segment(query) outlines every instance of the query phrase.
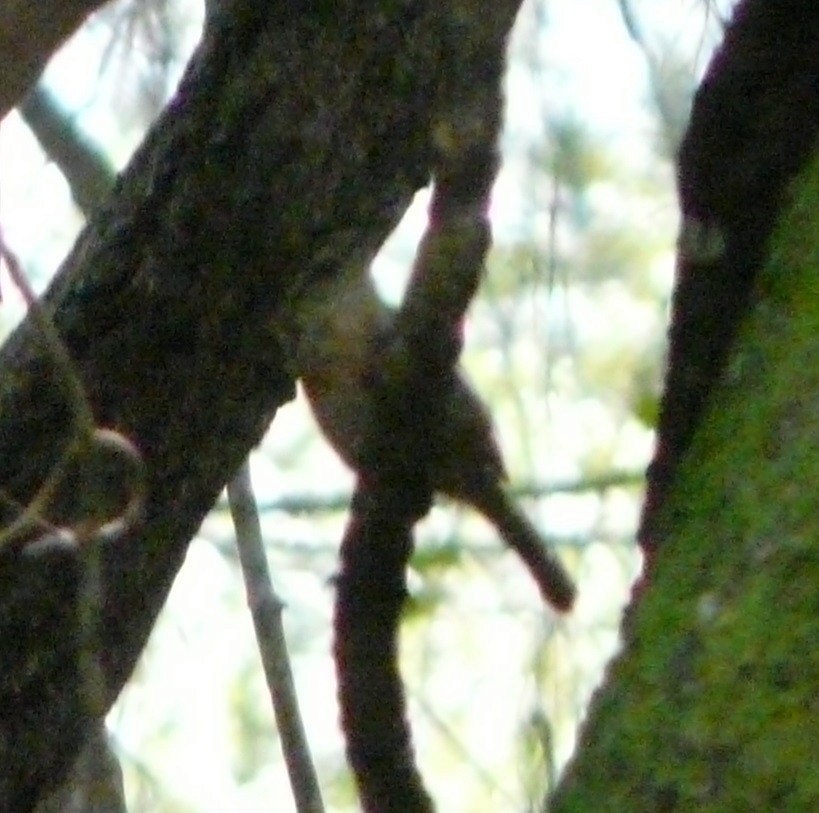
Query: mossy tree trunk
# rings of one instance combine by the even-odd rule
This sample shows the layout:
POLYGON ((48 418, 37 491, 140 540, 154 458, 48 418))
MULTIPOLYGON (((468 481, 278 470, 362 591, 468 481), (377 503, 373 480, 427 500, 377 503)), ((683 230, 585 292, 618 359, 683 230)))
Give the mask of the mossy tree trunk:
POLYGON ((771 254, 753 294, 752 311, 744 323, 726 369, 680 469, 662 513, 663 538, 652 575, 628 620, 626 645, 594 703, 576 757, 558 791, 549 813, 575 811, 744 813, 749 810, 785 810, 796 813, 819 810, 819 739, 815 734, 819 711, 819 506, 819 232, 819 160, 801 179, 795 200, 780 223, 771 254))
POLYGON ((627 617, 625 647, 593 705, 577 756, 554 798, 552 813, 575 811, 698 811, 728 813, 752 810, 814 811, 819 808, 819 740, 813 731, 819 715, 819 590, 819 510, 819 309, 819 6, 806 0, 745 0, 739 7, 697 94, 677 165, 682 218, 670 336, 669 366, 640 539, 647 559, 647 573, 627 617))

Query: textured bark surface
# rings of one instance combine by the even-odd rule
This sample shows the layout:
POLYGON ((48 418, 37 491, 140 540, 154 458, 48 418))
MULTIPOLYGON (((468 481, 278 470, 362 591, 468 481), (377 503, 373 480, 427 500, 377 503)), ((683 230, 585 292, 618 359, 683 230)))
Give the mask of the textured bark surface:
POLYGON ((811 813, 819 808, 819 739, 814 735, 819 706, 819 590, 819 515, 815 484, 819 479, 819 437, 815 412, 819 397, 817 270, 819 263, 819 160, 815 163, 776 235, 771 256, 755 286, 751 316, 743 324, 724 379, 714 388, 712 402, 683 462, 661 517, 668 531, 658 551, 653 575, 630 618, 628 642, 594 702, 576 755, 549 809, 553 813, 657 813, 743 813, 752 809, 811 813))
POLYGON ((747 0, 738 6, 733 24, 698 93, 678 166, 684 220, 670 334, 669 366, 655 462, 650 470, 641 542, 651 564, 638 602, 628 612, 626 645, 594 703, 578 751, 553 800, 552 813, 687 811, 714 813, 767 809, 806 813, 819 808, 819 740, 812 734, 817 716, 819 609, 819 533, 815 484, 819 478, 819 439, 815 414, 819 396, 817 270, 819 262, 819 165, 814 158, 819 120, 819 8, 808 0, 747 0))
POLYGON ((109 741, 104 723, 100 722, 94 729, 74 764, 67 780, 54 791, 38 803, 34 813, 127 813, 122 771, 109 741))
POLYGON ((751 292, 767 251, 773 226, 794 176, 809 161, 819 135, 819 5, 808 0, 746 0, 738 5, 722 46, 713 59, 695 99, 691 119, 679 152, 678 171, 680 206, 683 220, 669 334, 668 364, 657 432, 657 451, 648 476, 648 491, 639 539, 649 558, 665 533, 655 522, 676 470, 702 420, 710 392, 722 374, 738 326, 748 309, 751 292))
MULTIPOLYGON (((219 491, 266 429, 278 405, 294 393, 286 349, 279 340, 287 328, 287 302, 305 277, 369 258, 399 219, 416 189, 429 179, 429 126, 437 106, 454 104, 480 76, 480 44, 500 35, 498 20, 509 18, 509 5, 497 17, 474 3, 400 3, 277 4, 260 0, 244 3, 235 18, 228 3, 213 8, 208 28, 174 98, 66 260, 46 298, 55 323, 73 359, 100 424, 118 429, 135 443, 144 457, 150 488, 143 527, 104 548, 105 597, 102 656, 111 702, 132 670, 192 537, 219 491)), ((76 688, 76 557, 65 548, 23 553, 20 539, 0 552, 0 810, 28 811, 42 791, 59 779, 80 742, 85 725, 76 688)), ((70 413, 61 379, 35 329, 28 322, 13 335, 0 354, 0 488, 23 504, 36 491, 66 443, 70 413)), ((107 490, 77 495, 78 474, 51 505, 49 521, 70 523, 83 515, 79 504, 117 503, 107 490)))

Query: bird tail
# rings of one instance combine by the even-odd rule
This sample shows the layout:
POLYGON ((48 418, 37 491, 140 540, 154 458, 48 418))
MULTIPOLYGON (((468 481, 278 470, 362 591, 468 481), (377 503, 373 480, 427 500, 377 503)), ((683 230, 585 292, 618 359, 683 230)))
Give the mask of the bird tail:
POLYGON ((487 489, 475 507, 495 526, 506 545, 518 555, 536 583, 544 599, 556 610, 566 612, 572 608, 576 595, 575 585, 555 553, 548 548, 533 525, 500 483, 495 488, 487 489))

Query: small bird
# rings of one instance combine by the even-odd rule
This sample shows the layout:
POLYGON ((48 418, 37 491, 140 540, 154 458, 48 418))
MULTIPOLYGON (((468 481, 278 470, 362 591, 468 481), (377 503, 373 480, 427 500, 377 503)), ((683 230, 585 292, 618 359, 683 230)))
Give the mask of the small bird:
MULTIPOLYGON (((296 360, 303 388, 319 427, 340 457, 355 471, 361 473, 363 449, 374 415, 372 361, 375 344, 389 336, 396 313, 378 295, 368 270, 351 267, 314 284, 301 300, 296 360)), ((426 452, 435 492, 473 507, 495 526, 506 545, 519 555, 535 580, 544 599, 557 610, 567 612, 575 601, 576 587, 555 555, 546 547, 534 527, 507 492, 505 468, 488 413, 459 370, 453 373, 443 390, 438 392, 440 422, 426 452)))

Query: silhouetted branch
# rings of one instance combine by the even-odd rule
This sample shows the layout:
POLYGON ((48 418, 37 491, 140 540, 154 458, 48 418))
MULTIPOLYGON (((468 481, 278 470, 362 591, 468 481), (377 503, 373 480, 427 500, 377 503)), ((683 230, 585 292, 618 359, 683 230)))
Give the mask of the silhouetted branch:
POLYGON ((31 85, 35 82, 51 56, 57 49, 80 25, 91 12, 104 4, 105 0, 41 0, 34 2, 27 0, 5 0, 0 6, 0 109, 0 120, 4 117, 31 85))
POLYGON ((104 154, 74 123, 49 90, 42 85, 38 85, 27 94, 19 107, 19 112, 36 137, 49 159, 55 163, 67 181, 73 198, 87 218, 113 187, 116 175, 104 154))

